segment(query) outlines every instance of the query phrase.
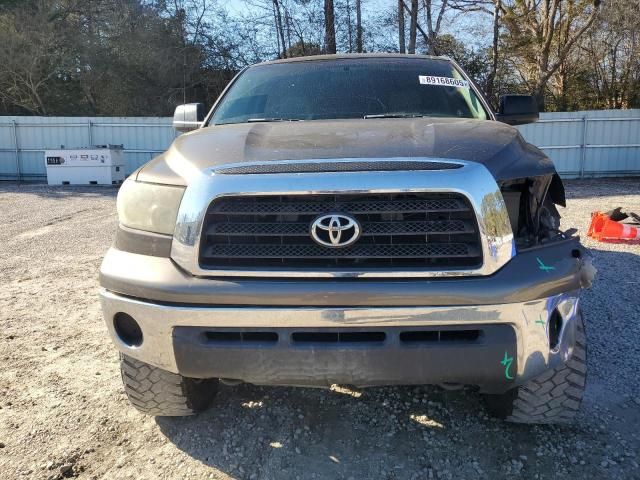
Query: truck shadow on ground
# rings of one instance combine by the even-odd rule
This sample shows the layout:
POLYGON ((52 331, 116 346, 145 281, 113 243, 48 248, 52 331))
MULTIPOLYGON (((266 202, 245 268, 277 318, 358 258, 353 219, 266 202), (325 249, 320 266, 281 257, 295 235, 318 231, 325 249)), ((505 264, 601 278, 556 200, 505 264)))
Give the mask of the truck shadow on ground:
MULTIPOLYGON (((178 448, 204 464, 222 471, 234 478, 293 478, 482 478, 484 472, 501 471, 505 457, 518 459, 520 455, 534 455, 530 427, 503 423, 487 415, 481 396, 473 390, 446 391, 434 386, 369 388, 361 390, 341 387, 330 390, 242 385, 234 388, 222 387, 211 409, 203 415, 187 418, 157 418, 156 422, 165 436, 178 448)), ((583 430, 578 427, 539 427, 551 431, 583 430)))

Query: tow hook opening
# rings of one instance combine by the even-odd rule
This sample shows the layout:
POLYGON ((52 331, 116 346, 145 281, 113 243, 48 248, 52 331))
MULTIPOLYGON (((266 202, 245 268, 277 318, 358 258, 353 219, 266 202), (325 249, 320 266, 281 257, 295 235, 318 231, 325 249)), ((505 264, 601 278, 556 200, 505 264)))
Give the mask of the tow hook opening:
POLYGON ((115 331, 121 341, 129 347, 139 347, 143 341, 143 334, 139 325, 132 316, 122 312, 114 314, 113 322, 115 331))
POLYGON ((563 318, 556 308, 552 313, 548 325, 548 329, 549 347, 552 352, 558 348, 563 325, 563 318))

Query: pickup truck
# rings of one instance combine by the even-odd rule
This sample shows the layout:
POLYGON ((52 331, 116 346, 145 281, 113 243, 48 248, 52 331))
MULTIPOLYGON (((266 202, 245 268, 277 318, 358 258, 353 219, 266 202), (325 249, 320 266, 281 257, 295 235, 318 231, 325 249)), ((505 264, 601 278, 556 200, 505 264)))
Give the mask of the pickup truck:
POLYGON ((120 354, 121 370, 126 394, 136 409, 155 416, 191 415, 209 407, 220 383, 323 387, 435 384, 447 388, 478 388, 490 413, 518 423, 569 422, 580 407, 586 376, 586 340, 578 293, 590 285, 595 271, 574 230, 561 231, 557 206, 566 206, 564 186, 549 157, 525 141, 513 125, 536 121, 539 115, 532 96, 504 95, 497 113, 465 72, 451 59, 416 55, 369 54, 316 56, 272 61, 245 68, 233 79, 207 115, 201 103, 178 106, 173 126, 183 132, 167 150, 128 176, 116 197, 119 222, 115 242, 102 263, 100 274, 102 308, 108 331, 120 354))

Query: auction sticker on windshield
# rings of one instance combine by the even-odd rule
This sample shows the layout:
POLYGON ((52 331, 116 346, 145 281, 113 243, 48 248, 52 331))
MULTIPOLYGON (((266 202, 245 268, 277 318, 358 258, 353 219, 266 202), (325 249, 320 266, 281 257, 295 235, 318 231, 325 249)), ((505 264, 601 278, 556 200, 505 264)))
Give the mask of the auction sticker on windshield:
POLYGON ((425 85, 435 85, 450 86, 462 88, 469 88, 469 84, 466 80, 447 77, 429 76, 419 75, 419 83, 425 85))

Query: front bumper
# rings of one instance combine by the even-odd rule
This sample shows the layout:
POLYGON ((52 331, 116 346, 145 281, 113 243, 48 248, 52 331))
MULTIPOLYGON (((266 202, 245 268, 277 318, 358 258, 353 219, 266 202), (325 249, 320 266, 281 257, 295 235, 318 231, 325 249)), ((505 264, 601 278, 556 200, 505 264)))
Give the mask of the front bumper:
POLYGON ((482 277, 394 280, 349 279, 319 280, 254 280, 195 277, 184 272, 167 258, 145 256, 111 249, 101 267, 101 297, 103 313, 110 334, 118 349, 127 355, 169 371, 196 378, 230 378, 258 384, 327 386, 334 383, 363 385, 456 383, 478 385, 486 392, 503 392, 567 361, 572 355, 578 311, 578 291, 590 283, 592 271, 577 238, 519 254, 494 275, 482 277), (114 329, 114 316, 126 312, 138 322, 144 337, 140 346, 131 346, 122 341, 114 329), (549 336, 550 320, 555 310, 562 316, 562 326, 557 347, 550 348, 549 336), (459 334, 460 330, 477 333, 459 334))
POLYGON ((456 383, 478 385, 486 392, 502 392, 568 360, 573 350, 578 300, 576 294, 565 294, 535 301, 494 305, 439 307, 306 308, 237 306, 233 307, 164 305, 121 296, 102 289, 101 294, 104 316, 113 341, 121 352, 150 364, 185 376, 230 378, 258 384, 325 386, 335 383, 362 386, 398 384, 456 383), (319 341, 295 342, 293 333, 320 333, 347 332, 384 333, 384 340, 369 342, 358 341, 330 342, 319 341), (128 313, 139 323, 144 335, 142 345, 135 347, 125 344, 114 331, 113 318, 119 312, 128 313), (452 341, 434 341, 435 334, 421 333, 418 337, 428 341, 404 342, 400 340, 403 332, 455 332, 460 330, 482 332, 476 337, 449 335, 452 341), (562 314, 563 325, 558 348, 550 351, 548 336, 548 319, 555 308, 562 314), (257 341, 246 341, 236 332, 258 332, 257 341), (237 341, 220 340, 219 332, 231 332, 237 341), (275 333, 278 341, 263 341, 265 332, 275 333))

